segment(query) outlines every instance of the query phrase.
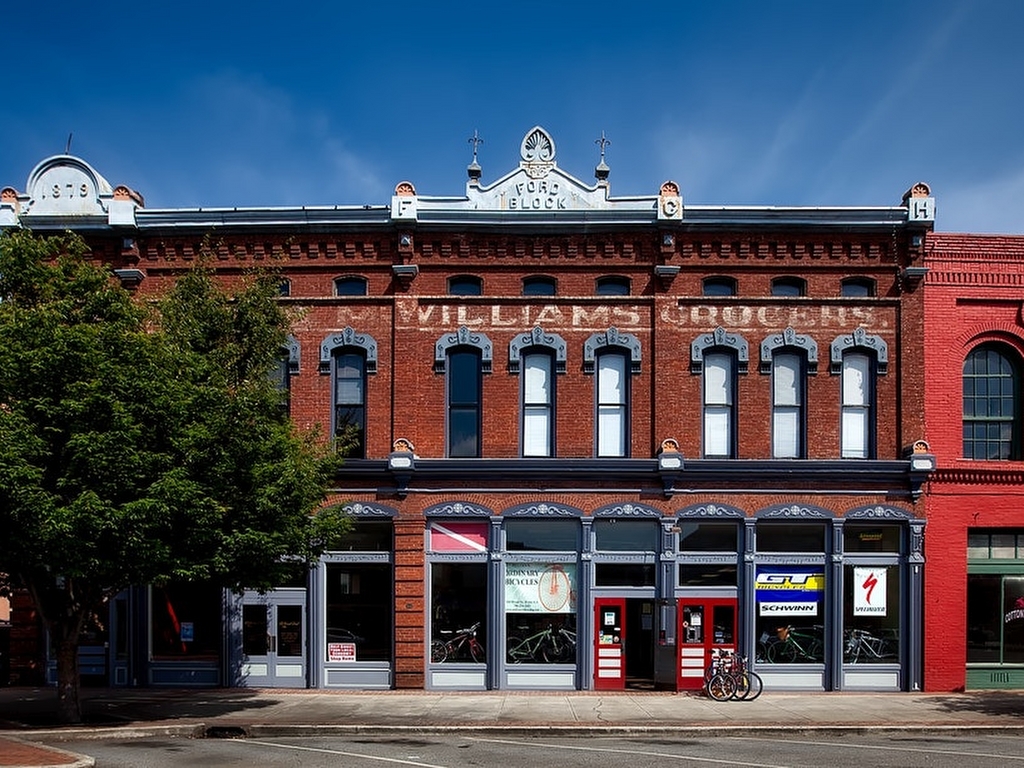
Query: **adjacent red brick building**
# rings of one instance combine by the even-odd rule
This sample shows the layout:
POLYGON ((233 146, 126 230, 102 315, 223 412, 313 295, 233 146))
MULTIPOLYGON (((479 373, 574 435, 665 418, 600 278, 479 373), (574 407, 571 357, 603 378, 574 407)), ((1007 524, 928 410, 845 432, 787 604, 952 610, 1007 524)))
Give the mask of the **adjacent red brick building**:
POLYGON ((1024 238, 936 233, 929 237, 925 255, 925 351, 927 436, 939 466, 929 486, 926 502, 927 518, 925 617, 925 680, 928 690, 1024 686, 1024 482, 1021 423, 1022 365, 1024 358, 1024 292, 1024 238))
POLYGON ((282 301, 303 310, 281 359, 292 415, 300 424, 357 430, 358 446, 339 473, 333 495, 358 521, 348 549, 326 554, 312 575, 266 595, 229 596, 195 584, 133 588, 112 603, 109 621, 86 649, 93 673, 115 685, 233 685, 456 689, 698 687, 712 648, 739 649, 774 688, 905 690, 931 685, 924 670, 924 487, 934 467, 925 430, 925 310, 921 283, 933 233, 934 201, 921 183, 894 205, 870 207, 701 206, 686 204, 675 181, 640 196, 613 197, 603 151, 591 186, 559 169, 553 137, 538 126, 526 133, 511 171, 486 184, 475 152, 463 195, 425 196, 403 181, 388 204, 291 208, 149 209, 129 187, 113 188, 81 159, 61 155, 39 163, 23 191, 0 191, 0 227, 81 231, 126 286, 156 295, 195 260, 209 237, 225 279, 261 262, 283 265, 282 301))

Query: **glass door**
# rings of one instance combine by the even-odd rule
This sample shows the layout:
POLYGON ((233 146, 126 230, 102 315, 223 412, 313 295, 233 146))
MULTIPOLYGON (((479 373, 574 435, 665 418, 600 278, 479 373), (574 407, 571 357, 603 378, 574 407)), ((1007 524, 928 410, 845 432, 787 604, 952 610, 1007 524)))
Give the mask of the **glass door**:
POLYGON ((247 594, 242 603, 242 672, 240 685, 252 687, 306 687, 307 683, 305 590, 298 594, 281 594, 281 590, 260 596, 247 594))

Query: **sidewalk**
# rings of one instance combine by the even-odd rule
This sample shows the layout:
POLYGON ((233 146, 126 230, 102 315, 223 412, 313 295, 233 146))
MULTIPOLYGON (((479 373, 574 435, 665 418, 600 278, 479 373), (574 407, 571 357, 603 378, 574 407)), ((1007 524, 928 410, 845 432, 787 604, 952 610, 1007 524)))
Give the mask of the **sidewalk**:
POLYGON ((754 702, 715 702, 698 694, 655 692, 515 692, 365 691, 250 689, 81 689, 85 724, 78 726, 57 726, 53 718, 57 695, 53 688, 0 688, 0 767, 52 765, 90 767, 90 759, 41 747, 71 738, 126 738, 151 735, 194 737, 226 735, 258 737, 358 733, 446 733, 470 729, 508 732, 555 731, 574 735, 671 731, 674 735, 756 731, 781 733, 865 730, 1009 730, 1024 733, 1024 691, 974 691, 967 693, 820 693, 767 691, 754 702))

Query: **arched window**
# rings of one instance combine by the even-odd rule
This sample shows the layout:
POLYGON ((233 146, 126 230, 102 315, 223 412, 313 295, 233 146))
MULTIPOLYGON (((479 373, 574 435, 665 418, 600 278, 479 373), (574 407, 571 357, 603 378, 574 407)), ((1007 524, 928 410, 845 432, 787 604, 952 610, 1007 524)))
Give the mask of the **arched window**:
POLYGON ((841 282, 841 296, 846 297, 869 297, 875 295, 875 281, 869 278, 861 277, 844 278, 841 282))
POLYGON ((1020 408, 1018 402, 1020 391, 1020 362, 1009 348, 996 344, 983 344, 968 353, 963 366, 963 456, 968 459, 983 460, 1019 460, 1021 456, 1020 408))
POLYGON ((733 296, 737 295, 737 284, 734 278, 722 276, 704 278, 703 285, 703 296, 733 296))
POLYGON ((806 281, 802 278, 790 276, 783 276, 772 279, 771 296, 788 297, 806 296, 806 281))
POLYGON ((525 296, 552 296, 556 295, 556 282, 554 278, 546 276, 531 276, 523 279, 522 288, 522 294, 525 296))
POLYGON ((448 295, 454 295, 475 296, 482 295, 482 279, 476 276, 470 275, 461 275, 449 278, 448 283, 448 295))
POLYGON ((604 296, 615 296, 630 295, 630 282, 628 278, 619 276, 605 276, 597 279, 596 284, 596 294, 604 296))
POLYGON ((336 278, 334 282, 335 291, 335 295, 340 296, 363 296, 368 294, 367 283, 366 278, 355 276, 344 277, 336 278))

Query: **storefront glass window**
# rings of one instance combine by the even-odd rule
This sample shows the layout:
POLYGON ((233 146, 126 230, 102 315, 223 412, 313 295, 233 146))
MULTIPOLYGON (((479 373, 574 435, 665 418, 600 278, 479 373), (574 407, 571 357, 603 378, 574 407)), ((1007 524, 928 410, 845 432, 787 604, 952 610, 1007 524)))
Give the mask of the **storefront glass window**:
POLYGON ((152 659, 157 660, 190 659, 218 660, 222 634, 222 590, 214 585, 202 583, 180 583, 151 588, 151 619, 152 659))
POLYGON ((825 523, 793 523, 759 522, 757 526, 757 550, 764 552, 823 552, 825 543, 825 523))
POLYGON ((967 600, 967 659, 968 663, 1011 664, 1024 664, 1024 575, 969 574, 967 600))
POLYGON ((759 663, 774 664, 819 664, 824 662, 824 600, 825 578, 823 565, 773 565, 758 565, 756 576, 756 593, 757 615, 756 619, 757 659, 759 663))
POLYGON ((447 644, 446 653, 437 655, 436 659, 445 662, 484 662, 483 649, 487 648, 487 563, 433 563, 431 567, 432 641, 447 644), (474 628, 477 645, 469 643, 469 634, 461 631, 474 628))
POLYGON ((391 657, 392 637, 392 566, 387 563, 327 563, 326 568, 326 628, 329 659, 332 644, 343 643, 356 644, 356 661, 389 661, 391 657))
POLYGON ((653 563, 649 564, 640 563, 629 564, 596 563, 595 568, 595 586, 651 587, 655 586, 655 567, 653 563))
POLYGON ((852 664, 897 663, 900 659, 900 587, 899 568, 894 566, 846 565, 844 569, 844 626, 843 651, 844 663, 852 664))
POLYGON ((338 551, 361 551, 365 552, 376 551, 392 551, 393 547, 392 535, 393 527, 391 521, 355 520, 353 525, 349 532, 345 534, 337 548, 338 551))
POLYGON ((579 525, 578 520, 511 519, 505 521, 506 549, 511 551, 578 551, 579 525))
POLYGON ((717 586, 736 587, 738 570, 736 564, 705 564, 693 565, 682 563, 679 568, 679 586, 690 587, 705 587, 717 586))
POLYGON ((873 525, 847 524, 844 528, 844 549, 846 553, 885 552, 896 553, 900 552, 901 533, 902 529, 899 525, 873 525))
POLYGON ((658 548, 659 527, 657 522, 653 520, 627 520, 611 518, 595 520, 594 527, 597 550, 606 551, 627 551, 656 552, 658 548))
POLYGON ((506 617, 506 659, 508 663, 567 664, 576 662, 576 597, 578 592, 576 563, 526 563, 506 562, 504 593, 506 617))
POLYGON ((700 522, 685 520, 679 520, 679 551, 704 551, 737 552, 739 545, 738 535, 739 527, 736 522, 700 522))

